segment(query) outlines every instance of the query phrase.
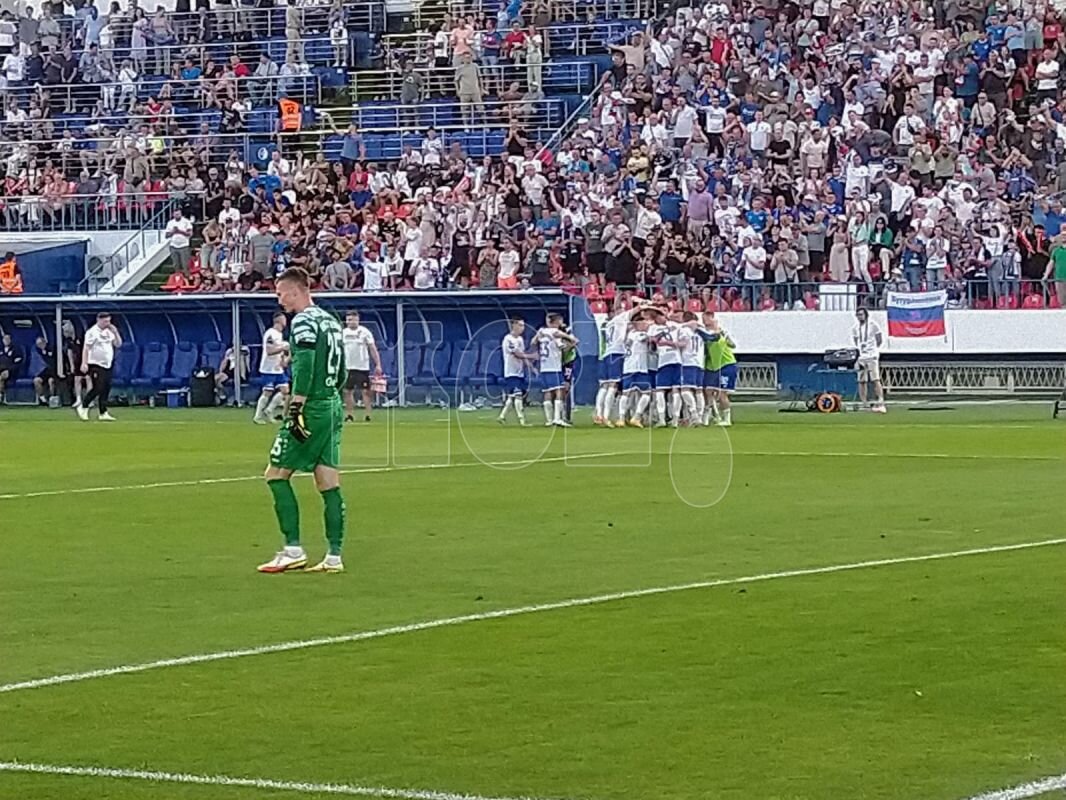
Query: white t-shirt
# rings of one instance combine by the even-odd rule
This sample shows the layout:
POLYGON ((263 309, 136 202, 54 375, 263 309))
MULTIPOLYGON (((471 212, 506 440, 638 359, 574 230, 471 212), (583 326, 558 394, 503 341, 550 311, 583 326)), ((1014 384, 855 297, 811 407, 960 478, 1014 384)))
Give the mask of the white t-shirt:
POLYGON ((761 246, 757 245, 753 247, 745 247, 742 254, 744 273, 743 278, 751 281, 761 281, 764 277, 764 270, 767 258, 766 250, 761 246))
POLYGON ((629 375, 648 372, 648 356, 649 352, 648 341, 648 333, 643 331, 630 331, 625 338, 625 357, 623 363, 623 374, 629 375))
POLYGON ((374 337, 369 329, 360 325, 355 328, 345 327, 342 332, 342 339, 344 347, 346 365, 348 369, 366 371, 370 369, 369 347, 375 343, 374 337))
POLYGON ((114 360, 115 333, 109 329, 105 330, 94 324, 86 333, 84 343, 88 355, 87 360, 88 364, 110 369, 114 360))
POLYGON ((506 279, 514 277, 518 271, 520 263, 520 256, 517 250, 504 250, 500 252, 498 264, 499 268, 498 277, 501 279, 506 279))
POLYGON ((364 291, 378 291, 382 290, 384 277, 388 274, 388 266, 384 261, 378 260, 364 259, 363 263, 363 267, 364 282, 363 287, 364 291))
POLYGON ((1037 89, 1040 91, 1054 91, 1057 87, 1059 71, 1059 63, 1053 59, 1049 61, 1042 61, 1037 64, 1035 73, 1037 80, 1037 89))
POLYGON ((772 130, 771 125, 765 121, 754 121, 745 126, 749 136, 750 146, 751 150, 759 152, 765 151, 768 147, 770 135, 772 130))
POLYGON ((626 335, 629 322, 628 314, 621 313, 605 322, 604 328, 605 340, 605 355, 624 355, 626 351, 626 335))
MULTIPOLYGON (((656 348, 658 367, 681 363, 681 354, 678 348, 667 345, 661 345, 656 348)), ((653 339, 661 338, 676 342, 678 334, 677 326, 669 324, 663 325, 654 325, 649 327, 648 334, 653 339)))
POLYGON ((559 339, 559 330, 545 327, 540 330, 537 335, 540 358, 540 367, 541 373, 562 372, 562 344, 559 339))
POLYGON ((179 220, 175 219, 171 219, 167 224, 165 231, 169 236, 168 240, 171 247, 178 248, 186 248, 190 246, 190 242, 193 229, 193 225, 190 219, 184 217, 179 220))
POLYGON ((881 333, 879 326, 872 320, 867 320, 867 322, 854 325, 852 332, 852 338, 859 351, 859 360, 875 360, 879 358, 879 347, 877 341, 881 333))
POLYGON ((525 352, 525 343, 522 337, 511 334, 506 334, 502 341, 502 348, 504 356, 504 377, 525 377, 525 360, 519 356, 525 352))
POLYGON ((681 362, 684 367, 704 367, 704 352, 702 339, 690 328, 683 326, 677 330, 676 339, 681 346, 681 362))
POLYGON ((706 127, 707 132, 711 134, 721 134, 724 130, 726 117, 727 115, 726 109, 719 106, 709 106, 704 109, 705 113, 706 127))
POLYGON ((272 354, 268 353, 268 348, 283 346, 285 342, 283 333, 272 327, 264 333, 262 344, 263 345, 260 363, 260 374, 280 375, 284 370, 282 363, 283 351, 272 354))

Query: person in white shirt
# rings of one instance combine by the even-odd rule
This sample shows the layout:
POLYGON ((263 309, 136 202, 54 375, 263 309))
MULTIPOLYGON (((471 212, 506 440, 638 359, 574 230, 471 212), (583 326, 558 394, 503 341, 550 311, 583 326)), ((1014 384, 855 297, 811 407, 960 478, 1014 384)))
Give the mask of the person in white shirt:
POLYGON ((703 425, 704 401, 703 384, 704 352, 705 348, 703 340, 696 332, 698 317, 693 311, 679 312, 682 324, 677 330, 677 339, 681 346, 680 354, 682 366, 681 396, 685 417, 691 427, 703 425))
POLYGON ((764 280, 764 272, 767 261, 767 253, 763 246, 761 237, 756 235, 740 240, 745 242, 741 255, 743 272, 744 292, 745 298, 750 304, 752 311, 757 307, 759 288, 764 280))
POLYGON ((893 140, 897 149, 897 156, 908 156, 910 149, 915 143, 917 137, 924 136, 926 129, 925 121, 916 113, 914 106, 908 103, 904 107, 904 115, 897 122, 893 130, 893 140))
POLYGON ((345 327, 342 332, 342 338, 345 354, 345 361, 348 371, 343 393, 346 415, 345 422, 354 422, 355 402, 355 392, 357 388, 361 390, 366 422, 371 421, 372 396, 370 378, 370 363, 373 359, 375 376, 380 376, 382 372, 381 358, 372 331, 361 325, 359 312, 352 310, 345 315, 345 327))
POLYGON ((289 391, 289 379, 286 368, 286 364, 289 354, 289 346, 284 337, 284 331, 287 325, 287 319, 284 313, 278 312, 273 315, 272 326, 264 331, 259 371, 263 380, 261 392, 253 419, 254 424, 267 424, 275 418, 277 412, 285 402, 289 391))
POLYGON ((362 263, 363 279, 363 290, 367 292, 373 292, 391 289, 390 266, 386 261, 380 258, 376 251, 371 249, 366 252, 362 263))
POLYGON ((108 410, 108 404, 112 380, 112 372, 116 349, 121 347, 122 339, 108 312, 102 312, 97 315, 97 323, 86 331, 81 359, 81 372, 89 374, 91 381, 91 388, 74 407, 79 418, 83 421, 88 421, 89 417, 88 409, 95 399, 101 421, 116 421, 108 410))
POLYGON ((754 157, 761 162, 765 161, 767 151, 772 131, 772 126, 764 120, 762 111, 756 111, 754 120, 745 126, 749 147, 754 157))
POLYGON ((188 276, 191 253, 191 239, 193 231, 192 221, 184 216, 180 208, 175 208, 172 219, 167 223, 165 230, 165 237, 168 241, 170 248, 170 253, 175 271, 179 271, 188 276))
POLYGON ((857 362, 859 398, 863 405, 867 406, 867 383, 873 384, 874 402, 871 410, 878 413, 886 413, 883 397, 883 390, 879 366, 879 351, 882 344, 882 333, 877 323, 870 320, 868 310, 860 307, 856 312, 857 323, 852 330, 852 339, 859 352, 859 357, 857 362))
POLYGON ((521 256, 512 240, 504 239, 498 259, 497 287, 501 289, 512 289, 517 288, 518 284, 517 274, 520 268, 521 256))
POLYGON ((622 395, 619 401, 617 422, 614 427, 624 427, 627 423, 627 414, 630 404, 634 405, 633 417, 628 424, 634 427, 643 427, 642 418, 650 403, 649 352, 648 322, 641 316, 637 316, 629 325, 630 329, 626 335, 621 387, 622 395))
POLYGON ((1051 49, 1045 49, 1042 60, 1037 64, 1035 72, 1037 95, 1041 101, 1049 99, 1058 100, 1058 81, 1060 66, 1055 57, 1055 51, 1051 49))
POLYGON ((541 383, 546 427, 555 426, 570 427, 564 416, 565 384, 562 372, 562 355, 564 347, 568 345, 572 347, 578 344, 577 339, 561 330, 563 322, 562 315, 551 313, 546 316, 546 323, 533 338, 532 343, 539 355, 541 383))
POLYGON ((505 423, 508 411, 514 408, 520 427, 529 427, 524 415, 524 397, 528 390, 527 362, 535 361, 536 357, 527 353, 524 338, 525 322, 521 319, 515 318, 510 321, 510 332, 502 338, 502 347, 504 366, 504 405, 498 417, 500 424, 505 423))

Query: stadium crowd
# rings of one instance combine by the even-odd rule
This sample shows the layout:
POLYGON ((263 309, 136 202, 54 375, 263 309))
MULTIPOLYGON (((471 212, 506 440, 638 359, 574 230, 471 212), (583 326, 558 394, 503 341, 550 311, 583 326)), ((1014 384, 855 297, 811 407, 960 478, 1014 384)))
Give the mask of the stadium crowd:
MULTIPOLYGON (((339 160, 282 142, 263 170, 244 163, 241 152, 222 153, 209 132, 167 143, 166 99, 152 98, 148 124, 104 152, 80 150, 74 164, 64 160, 63 138, 45 155, 7 144, 5 195, 41 191, 43 213, 59 213, 63 191, 99 196, 110 214, 171 197, 181 205, 168 227, 176 270, 166 288, 178 291, 264 288, 281 269, 303 265, 323 290, 573 286, 609 296, 620 286, 692 300, 716 309, 815 308, 818 282, 849 283, 875 304, 887 289, 945 288, 952 303, 974 307, 1057 306, 1066 302, 1066 249, 1062 245, 1066 180, 1066 106, 1059 86, 1066 48, 1061 16, 1054 5, 976 0, 712 1, 661 17, 616 46, 595 93, 557 139, 547 143, 532 136, 520 109, 545 97, 538 70, 547 50, 534 18, 552 4, 503 3, 498 16, 456 17, 431 33, 433 64, 455 68, 453 94, 479 125, 486 81, 501 58, 526 64, 525 82, 497 87, 507 132, 500 157, 471 158, 446 132, 429 131, 391 163, 369 161, 358 128, 345 131, 339 160)), ((409 60, 399 59, 407 100, 415 104, 430 91, 409 60)), ((40 125, 46 103, 7 111, 8 127, 40 125)), ((79 64, 101 44, 86 21, 73 38, 79 64)), ((199 89, 201 101, 223 94, 199 89)), ((181 35, 195 44, 199 29, 181 35)))

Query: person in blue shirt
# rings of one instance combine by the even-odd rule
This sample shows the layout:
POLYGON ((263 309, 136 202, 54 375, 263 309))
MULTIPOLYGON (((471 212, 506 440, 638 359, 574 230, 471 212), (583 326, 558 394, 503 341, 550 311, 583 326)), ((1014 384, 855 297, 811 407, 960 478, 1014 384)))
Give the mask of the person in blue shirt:
POLYGON ((769 223, 770 218, 770 214, 764 207, 764 202, 761 196, 755 196, 751 202, 751 208, 745 214, 745 219, 755 232, 761 234, 765 232, 769 223))
POLYGON ((253 166, 249 170, 250 177, 248 184, 249 190, 255 192, 261 185, 268 197, 272 195, 274 189, 282 189, 282 184, 280 179, 277 175, 261 174, 257 168, 253 166))
MULTIPOLYGON (((964 59, 962 66, 961 84, 956 78, 956 94, 964 103, 967 109, 971 108, 976 100, 980 87, 980 66, 976 52, 971 57, 964 59)), ((975 46, 979 42, 974 42, 975 46)))
POLYGON ((667 185, 667 189, 660 193, 658 200, 659 213, 664 223, 679 223, 682 217, 685 204, 682 194, 678 190, 676 180, 670 180, 667 185))
POLYGON ((756 102, 754 93, 747 92, 737 105, 737 113, 742 123, 746 125, 754 121, 756 112, 762 107, 756 102))
POLYGON ((536 222, 536 228, 538 232, 544 236, 546 242, 550 243, 557 237, 559 230, 559 220, 549 208, 546 207, 541 210, 541 216, 536 222))
POLYGON ((986 60, 994 45, 989 36, 988 31, 982 31, 978 39, 971 44, 971 52, 978 63, 983 64, 986 60))

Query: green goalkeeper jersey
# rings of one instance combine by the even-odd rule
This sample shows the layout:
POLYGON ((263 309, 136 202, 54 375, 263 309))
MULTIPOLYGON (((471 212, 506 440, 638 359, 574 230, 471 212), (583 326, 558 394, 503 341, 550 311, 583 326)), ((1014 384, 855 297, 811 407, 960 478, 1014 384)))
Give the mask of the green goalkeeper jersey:
POLYGON ((347 376, 341 326, 334 316, 317 306, 312 305, 297 314, 292 321, 290 344, 292 348, 292 391, 294 395, 304 396, 309 404, 313 404, 336 400, 347 376))

